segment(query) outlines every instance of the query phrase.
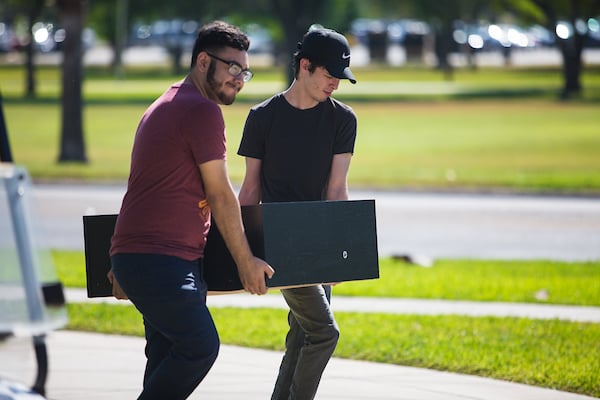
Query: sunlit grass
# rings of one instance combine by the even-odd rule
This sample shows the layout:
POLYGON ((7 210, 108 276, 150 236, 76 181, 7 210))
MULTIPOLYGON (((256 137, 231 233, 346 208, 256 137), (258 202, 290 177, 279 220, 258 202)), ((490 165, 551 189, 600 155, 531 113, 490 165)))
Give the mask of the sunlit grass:
MULTIPOLYGON (((389 187, 506 189, 528 191, 600 192, 600 136, 596 131, 600 118, 596 105, 587 103, 567 104, 538 100, 518 102, 487 101, 477 105, 466 102, 416 103, 394 102, 349 102, 359 116, 359 131, 349 177, 350 185, 389 187)), ((120 104, 91 104, 84 108, 84 133, 89 162, 85 164, 57 164, 60 132, 59 105, 51 103, 9 103, 4 108, 15 161, 26 166, 34 179, 61 178, 101 179, 125 181, 128 173, 131 147, 137 124, 147 104, 137 102, 120 104)), ((244 173, 244 161, 236 153, 249 105, 243 102, 223 108, 228 134, 228 164, 231 180, 240 183, 244 173)))
MULTIPOLYGON (((418 298, 485 301, 531 302, 557 304, 590 305, 600 306, 600 262, 566 262, 535 260, 519 261, 491 260, 438 260, 430 269, 387 258, 380 260, 380 279, 346 282, 336 286, 334 290, 336 296, 352 296, 418 298), (538 296, 543 291, 544 297, 538 296)), ((53 251, 54 264, 61 282, 68 287, 86 287, 84 257, 81 251, 53 251)))
MULTIPOLYGON (((453 82, 444 81, 439 71, 423 68, 358 68, 356 74, 362 76, 358 85, 341 82, 339 94, 357 112, 359 123, 359 132, 349 177, 351 185, 414 188, 600 193, 600 136, 596 133, 600 120, 596 101, 560 102, 548 95, 561 86, 560 69, 506 69, 456 70, 453 82), (464 88, 468 91, 456 96, 443 92, 448 88, 464 88), (546 94, 530 96, 519 91, 537 88, 546 94), (514 94, 498 93, 499 88, 514 90, 514 94)), ((24 69, 4 66, 1 90, 5 98, 4 111, 16 163, 24 164, 35 179, 75 178, 79 179, 125 181, 129 170, 129 159, 135 128, 145 108, 173 82, 182 78, 156 68, 130 68, 121 80, 105 69, 87 68, 84 86, 84 132, 88 164, 57 164, 60 132, 60 72, 58 68, 44 67, 37 70, 39 100, 23 100, 24 69)), ((250 105, 269 96, 285 87, 281 69, 259 69, 255 78, 249 83, 236 103, 223 109, 227 126, 229 171, 233 182, 241 182, 244 172, 244 161, 236 153, 244 123, 250 105)), ((586 91, 600 94, 600 68, 585 68, 584 75, 586 91)))
POLYGON ((380 279, 342 283, 335 287, 335 295, 420 298, 461 300, 550 303, 555 304, 600 305, 600 262, 561 262, 545 260, 510 261, 504 260, 437 260, 432 267, 426 268, 387 258, 380 260, 380 279))

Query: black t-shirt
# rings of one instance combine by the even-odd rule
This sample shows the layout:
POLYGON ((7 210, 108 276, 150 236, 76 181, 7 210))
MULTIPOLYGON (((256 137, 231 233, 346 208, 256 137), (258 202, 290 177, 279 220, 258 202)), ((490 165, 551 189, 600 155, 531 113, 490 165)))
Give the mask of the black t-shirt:
POLYGON ((261 176, 262 202, 309 201, 323 200, 334 154, 353 153, 357 126, 356 116, 350 107, 336 100, 331 98, 310 109, 300 110, 290 105, 282 94, 278 94, 251 109, 247 118, 238 154, 244 156, 262 160, 261 176))

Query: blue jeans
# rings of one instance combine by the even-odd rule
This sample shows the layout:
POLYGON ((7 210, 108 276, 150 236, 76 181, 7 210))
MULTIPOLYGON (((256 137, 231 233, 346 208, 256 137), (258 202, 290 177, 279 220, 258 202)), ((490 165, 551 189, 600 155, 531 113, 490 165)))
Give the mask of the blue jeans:
POLYGON ((220 344, 217 331, 209 311, 206 306, 206 298, 207 288, 202 275, 202 260, 188 261, 176 257, 154 254, 117 254, 111 257, 113 273, 124 291, 143 317, 146 341, 145 353, 147 358, 143 384, 143 390, 138 399, 186 399, 200 383, 209 371, 216 360, 220 344))
POLYGON ((286 339, 286 350, 282 361, 271 400, 309 400, 315 397, 322 374, 337 345, 340 332, 330 307, 331 295, 331 286, 314 286, 286 289, 282 289, 281 292, 290 309, 288 316, 289 329, 286 339))

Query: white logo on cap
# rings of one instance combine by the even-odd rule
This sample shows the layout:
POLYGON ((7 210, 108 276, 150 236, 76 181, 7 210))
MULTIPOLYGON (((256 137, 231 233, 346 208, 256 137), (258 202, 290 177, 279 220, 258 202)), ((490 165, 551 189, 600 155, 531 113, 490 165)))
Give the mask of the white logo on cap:
POLYGON ((342 55, 342 59, 348 59, 350 58, 350 54, 343 53, 342 55))

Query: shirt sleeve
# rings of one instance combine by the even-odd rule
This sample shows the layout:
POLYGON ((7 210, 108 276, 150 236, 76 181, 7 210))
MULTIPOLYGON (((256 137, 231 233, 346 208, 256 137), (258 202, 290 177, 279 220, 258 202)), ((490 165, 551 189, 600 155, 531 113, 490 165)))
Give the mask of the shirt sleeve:
POLYGON ((333 150, 333 154, 354 153, 354 148, 357 131, 357 119, 355 114, 350 108, 341 113, 341 121, 337 128, 336 137, 333 150))
POLYGON ((258 116, 256 110, 250 110, 250 111, 246 120, 240 145, 237 154, 241 156, 263 159, 265 149, 264 145, 265 141, 265 129, 261 129, 258 116))
POLYGON ((214 160, 222 160, 226 159, 226 144, 225 125, 221 109, 216 104, 204 103, 191 108, 180 121, 180 127, 183 138, 188 144, 193 157, 197 165, 214 160))

